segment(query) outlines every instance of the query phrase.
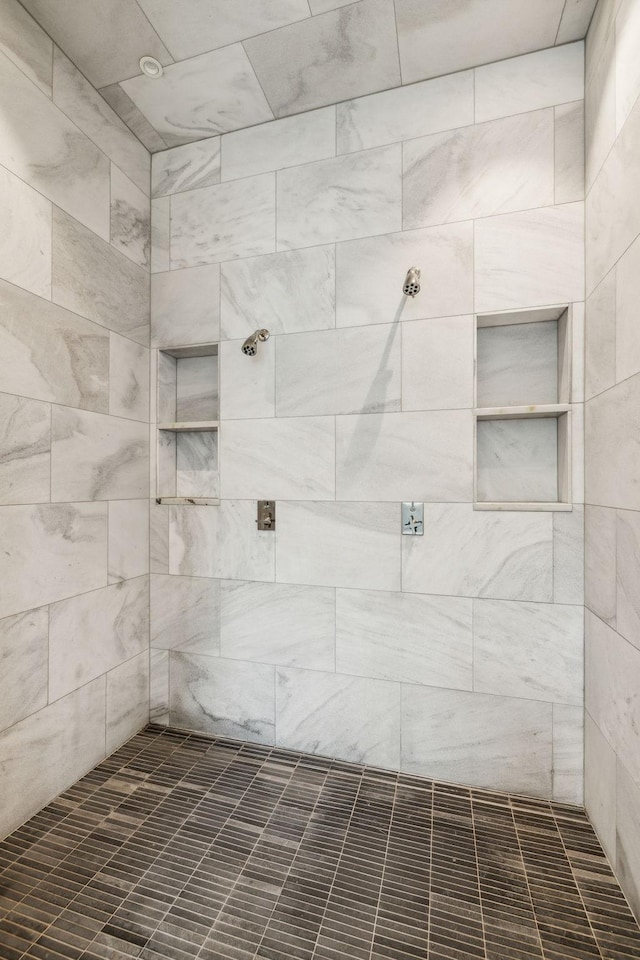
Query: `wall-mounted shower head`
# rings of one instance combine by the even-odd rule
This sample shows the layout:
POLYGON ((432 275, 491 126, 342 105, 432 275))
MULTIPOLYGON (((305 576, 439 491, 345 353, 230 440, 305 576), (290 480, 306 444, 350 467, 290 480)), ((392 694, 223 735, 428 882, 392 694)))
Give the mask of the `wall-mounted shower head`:
POLYGON ((420 280, 421 272, 418 268, 412 267, 407 273, 403 286, 403 293, 407 296, 415 297, 420 290, 420 280))
POLYGON ((266 341, 270 335, 267 329, 262 328, 257 330, 250 336, 246 339, 241 348, 243 353, 248 356, 255 356, 257 353, 258 343, 266 341))

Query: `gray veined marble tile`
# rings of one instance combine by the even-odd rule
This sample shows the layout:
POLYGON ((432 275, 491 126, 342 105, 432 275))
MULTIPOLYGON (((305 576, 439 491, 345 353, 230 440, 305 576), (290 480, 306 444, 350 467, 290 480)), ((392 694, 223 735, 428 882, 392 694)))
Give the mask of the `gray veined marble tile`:
POLYGON ((598 451, 597 457, 588 454, 586 469, 586 501, 591 504, 616 506, 621 509, 640 510, 640 413, 640 373, 591 400, 586 406, 585 434, 587 451, 598 451))
POLYGON ((555 502, 558 498, 558 421, 554 418, 531 418, 478 421, 476 425, 476 496, 479 501, 490 502, 555 502))
POLYGON ((617 514, 616 563, 617 595, 617 605, 616 630, 640 650, 640 512, 618 510, 617 514))
POLYGON ((60 210, 55 209, 53 232, 53 301, 110 329, 148 345, 149 331, 149 286, 148 271, 133 262, 60 210))
POLYGON ((279 171, 277 175, 277 229, 278 249, 284 250, 388 233, 401 229, 402 223, 401 147, 396 144, 279 171))
POLYGON ((51 97, 52 89, 52 71, 53 45, 51 40, 38 24, 25 10, 17 0, 0 0, 0 51, 16 64, 26 76, 39 86, 44 93, 51 97))
POLYGON ((333 588, 239 581, 226 581, 222 583, 221 604, 221 652, 225 658, 328 671, 333 671, 335 663, 335 592, 333 588))
POLYGON ((122 89, 117 82, 100 88, 98 92, 113 109, 146 148, 151 152, 164 151, 167 145, 129 97, 122 89))
POLYGON ((241 351, 242 340, 227 340, 220 343, 220 387, 221 419, 254 419, 275 417, 275 351, 271 348, 261 350, 255 357, 247 358, 241 351))
POLYGON ((584 717, 585 754, 584 759, 584 768, 585 780, 584 784, 585 802, 589 818, 610 861, 615 863, 616 825, 616 756, 613 749, 591 717, 586 711, 584 717))
POLYGON ((148 494, 149 442, 147 425, 134 421, 61 407, 54 407, 52 422, 52 464, 51 495, 53 501, 129 499, 143 498, 148 494))
POLYGON ((315 15, 330 11, 346 5, 353 2, 353 0, 309 0, 309 4, 312 14, 315 15))
POLYGON ((109 557, 108 566, 109 583, 136 578, 149 572, 149 501, 145 500, 112 500, 108 506, 108 521, 109 525, 108 542, 109 557))
POLYGON ((244 41, 244 46, 275 115, 283 116, 304 111, 359 95, 398 86, 401 82, 396 38, 393 0, 367 0, 244 41))
POLYGON ((231 180, 299 165, 335 156, 336 152, 336 121, 335 106, 325 108, 278 120, 226 134, 222 138, 222 181, 231 180))
POLYGON ((616 870, 636 917, 640 914, 640 788, 637 777, 633 777, 618 759, 616 781, 616 870))
POLYGON ((616 49, 615 58, 616 123, 618 133, 623 126, 640 93, 640 72, 637 55, 638 45, 640 41, 640 18, 636 4, 631 0, 622 0, 619 5, 615 26, 616 49))
POLYGON ((614 385, 616 381, 616 273, 614 268, 601 282, 589 296, 586 303, 585 342, 585 396, 587 400, 614 385))
POLYGON ((170 270, 171 266, 170 259, 171 205, 171 198, 169 196, 151 200, 151 252, 150 265, 152 274, 170 270))
POLYGON ((457 317, 433 318, 414 322, 404 321, 402 331, 402 410, 428 410, 469 408, 473 406, 474 350, 475 318, 469 315, 457 317))
POLYGON ((109 397, 109 411, 111 415, 149 422, 149 349, 133 341, 111 332, 110 336, 109 397))
POLYGON ((150 722, 165 725, 169 724, 169 663, 170 655, 169 651, 151 649, 149 658, 150 662, 149 717, 150 722))
POLYGON ((47 702, 48 686, 48 609, 44 607, 0 620, 0 661, 3 679, 3 695, 0 704, 0 729, 3 730, 45 706, 47 702))
POLYGON ((399 765, 400 731, 400 685, 373 679, 364 679, 314 671, 278 668, 276 679, 276 741, 278 746, 342 759, 347 761, 397 769, 399 765))
POLYGON ((144 651, 110 671, 106 679, 106 753, 111 753, 146 726, 149 721, 150 708, 149 657, 148 652, 144 651))
POLYGON ((218 420, 218 356, 210 356, 181 358, 177 365, 176 388, 176 420, 181 421, 218 420))
POLYGON ((212 137, 192 144, 188 144, 155 154, 152 158, 152 196, 156 198, 215 184, 220 183, 220 137, 212 137))
POLYGON ((270 665, 247 663, 173 652, 170 659, 170 723, 175 726, 252 742, 273 743, 275 738, 274 667, 270 665))
POLYGON ((618 262, 615 269, 616 285, 615 331, 616 378, 618 382, 640 372, 640 332, 638 326, 638 317, 637 306, 640 293, 640 237, 638 237, 625 252, 618 262))
POLYGON ((173 576, 153 575, 151 579, 151 621, 150 640, 152 648, 177 651, 183 653, 217 656, 220 652, 220 582, 215 579, 173 576))
POLYGON ((3 585, 0 601, 0 618, 89 590, 93 590, 106 584, 107 512, 106 504, 77 503, 8 506, 0 508, 0 520, 3 532, 3 548, 0 554, 0 575, 3 585))
POLYGON ((584 604, 585 560, 585 517, 584 506, 574 502, 572 511, 555 513, 553 519, 554 543, 554 603, 584 604))
POLYGON ((3 211, 4 228, 0 240, 0 277, 45 299, 51 299, 51 232, 52 210, 51 203, 35 190, 0 166, 0 205, 3 211))
POLYGON ((0 393, 0 433, 2 444, 0 451, 0 504, 7 504, 48 502, 50 498, 50 433, 51 413, 49 405, 0 393))
POLYGON ((615 14, 618 4, 616 0, 605 4, 600 3, 596 7, 590 29, 585 41, 585 149, 586 181, 587 189, 591 187, 616 138, 617 131, 616 116, 615 14))
POLYGON ((602 620, 615 628, 616 619, 616 552, 617 522, 615 509, 587 504, 585 508, 585 601, 588 608, 602 620))
POLYGON ((467 690, 472 690, 472 601, 466 598, 430 597, 409 594, 337 589, 336 599, 336 671, 340 673, 467 690))
POLYGON ((584 165, 584 102, 580 100, 576 102, 555 106, 555 203, 571 202, 581 200, 584 196, 585 188, 584 165))
POLYGON ((149 573, 169 573, 169 507, 165 505, 158 505, 153 499, 149 504, 149 573))
POLYGON ((151 250, 151 216, 149 199, 118 167, 111 164, 111 244, 135 263, 143 267, 149 267, 151 250))
POLYGON ((154 274, 151 279, 151 346, 159 347, 216 342, 220 336, 220 267, 217 263, 154 274))
POLYGON ((176 438, 176 484, 180 496, 191 497, 219 497, 218 462, 218 433, 211 431, 210 432, 178 434, 176 438))
POLYGON ((584 712, 582 707, 553 703, 553 799, 558 802, 570 803, 582 805, 584 801, 584 765, 583 761, 584 751, 584 712))
POLYGON ((258 176, 174 195, 171 206, 171 268, 187 267, 273 252, 275 248, 275 174, 265 174, 258 176))
POLYGON ((479 407, 492 407, 558 403, 558 325, 555 320, 531 323, 518 323, 479 328, 477 335, 477 403, 479 407))

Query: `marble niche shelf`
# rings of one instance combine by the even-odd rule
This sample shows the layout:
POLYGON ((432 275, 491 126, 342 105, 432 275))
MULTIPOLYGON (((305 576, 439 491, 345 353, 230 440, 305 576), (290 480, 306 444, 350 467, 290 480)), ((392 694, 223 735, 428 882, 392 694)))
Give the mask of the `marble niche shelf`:
POLYGON ((561 306, 478 316, 476 330, 474 509, 478 510, 519 511, 571 511, 571 306, 561 306))
POLYGON ((219 372, 217 343, 165 347, 157 351, 157 491, 156 502, 163 504, 182 504, 209 506, 218 504, 218 442, 219 372))

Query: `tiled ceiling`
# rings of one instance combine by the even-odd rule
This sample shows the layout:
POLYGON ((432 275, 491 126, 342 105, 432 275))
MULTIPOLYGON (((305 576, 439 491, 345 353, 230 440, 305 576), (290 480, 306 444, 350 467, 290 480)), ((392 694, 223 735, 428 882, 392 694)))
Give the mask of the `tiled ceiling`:
POLYGON ((147 146, 154 151, 356 97, 583 38, 597 0, 317 0, 21 0, 24 5, 147 146), (140 56, 154 55, 166 68, 161 79, 149 79, 139 71, 140 56))

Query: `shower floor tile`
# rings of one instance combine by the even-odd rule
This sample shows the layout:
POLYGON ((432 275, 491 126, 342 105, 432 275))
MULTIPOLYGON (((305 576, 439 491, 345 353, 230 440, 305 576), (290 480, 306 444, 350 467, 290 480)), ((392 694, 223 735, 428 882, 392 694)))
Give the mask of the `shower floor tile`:
POLYGON ((465 788, 270 748, 186 734, 151 725, 0 844, 0 960, 255 960, 623 960, 640 957, 640 932, 584 813, 577 808, 465 788))

